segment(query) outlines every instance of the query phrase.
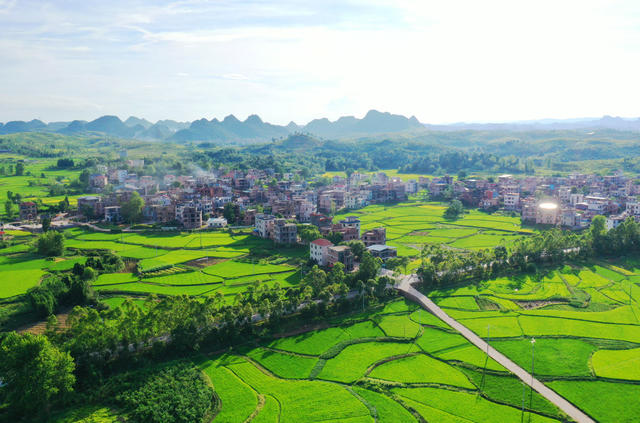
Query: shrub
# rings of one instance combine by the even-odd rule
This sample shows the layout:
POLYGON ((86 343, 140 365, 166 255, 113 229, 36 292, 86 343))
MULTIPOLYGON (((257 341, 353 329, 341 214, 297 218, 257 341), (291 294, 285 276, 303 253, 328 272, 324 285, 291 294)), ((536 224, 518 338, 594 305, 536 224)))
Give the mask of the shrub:
POLYGON ((49 231, 39 236, 37 240, 37 248, 38 254, 45 256, 61 256, 64 251, 64 237, 61 233, 53 231, 49 231))

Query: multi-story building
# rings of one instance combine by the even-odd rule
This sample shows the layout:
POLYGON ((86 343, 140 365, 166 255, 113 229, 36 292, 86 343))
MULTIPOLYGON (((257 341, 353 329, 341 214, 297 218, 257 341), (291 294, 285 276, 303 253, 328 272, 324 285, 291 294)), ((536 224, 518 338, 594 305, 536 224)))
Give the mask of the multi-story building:
POLYGON ((286 219, 275 219, 273 227, 273 239, 276 243, 283 244, 295 244, 297 241, 297 225, 294 223, 287 223, 286 219))
POLYGON ((176 218, 185 228, 190 229, 196 229, 202 227, 202 210, 194 205, 189 204, 187 205, 182 205, 176 208, 176 218))
POLYGON ((328 263, 328 248, 334 246, 331 242, 325 239, 321 238, 316 240, 315 240, 310 243, 310 258, 321 266, 326 266, 328 263))
POLYGON ((227 226, 227 221, 228 220, 223 217, 217 217, 213 218, 209 218, 207 221, 207 226, 210 228, 222 228, 226 226, 227 226))
POLYGON ((542 202, 538 204, 536 214, 536 224, 555 225, 559 223, 559 214, 560 210, 557 203, 551 202, 542 202))
POLYGON ((122 220, 121 211, 121 207, 119 206, 108 206, 104 208, 105 218, 103 219, 107 222, 114 223, 120 222, 122 220))
POLYGON ((77 207, 79 212, 83 214, 89 214, 95 217, 100 216, 104 214, 104 205, 101 197, 95 196, 84 196, 77 199, 77 207))
POLYGON ((386 227, 380 227, 379 228, 375 228, 364 233, 363 233, 361 238, 366 247, 374 245, 382 245, 386 244, 386 227))
POLYGON ((273 231, 273 229, 275 218, 273 215, 259 213, 255 215, 255 227, 260 237, 265 238, 270 238, 273 231))
POLYGON ((29 201, 20 202, 19 207, 19 215, 21 221, 32 221, 37 219, 37 207, 36 203, 29 201))
POLYGON ((338 262, 342 263, 344 266, 346 271, 351 271, 353 268, 353 255, 351 250, 348 246, 341 245, 337 246, 332 246, 328 247, 327 264, 331 266, 338 262))
POLYGON ((509 210, 516 210, 519 208, 520 202, 520 194, 518 193, 506 193, 504 196, 504 207, 509 210))
POLYGON ((397 251, 396 247, 386 245, 376 244, 367 247, 367 249, 371 254, 374 257, 380 258, 385 261, 390 258, 397 257, 397 251))
POLYGON ((357 230, 358 237, 359 237, 360 229, 360 220, 355 216, 348 216, 344 219, 339 221, 339 223, 342 227, 343 228, 353 228, 357 230))

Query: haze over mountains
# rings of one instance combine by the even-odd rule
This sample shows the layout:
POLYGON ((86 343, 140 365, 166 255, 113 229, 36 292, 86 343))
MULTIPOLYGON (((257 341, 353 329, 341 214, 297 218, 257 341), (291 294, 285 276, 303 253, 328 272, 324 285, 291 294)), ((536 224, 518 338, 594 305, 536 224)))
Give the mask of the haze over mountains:
POLYGON ((170 120, 161 120, 154 123, 147 120, 131 116, 124 121, 115 116, 103 116, 90 122, 78 120, 70 122, 55 122, 45 123, 37 119, 29 121, 12 121, 5 124, 0 123, 0 134, 6 134, 24 132, 53 132, 69 135, 79 135, 93 133, 98 133, 121 138, 129 138, 145 140, 165 140, 184 143, 193 141, 228 142, 244 144, 262 142, 285 137, 294 133, 307 133, 326 139, 353 138, 410 131, 416 132, 427 131, 460 131, 469 130, 492 131, 565 130, 590 129, 611 129, 623 131, 640 131, 640 119, 629 119, 607 116, 598 119, 594 118, 557 120, 544 120, 502 123, 461 123, 446 125, 421 124, 414 116, 408 117, 371 110, 361 119, 350 116, 342 117, 333 122, 326 118, 316 119, 303 126, 290 122, 287 126, 276 125, 265 122, 257 115, 252 115, 243 121, 238 120, 235 116, 230 115, 221 120, 216 119, 208 120, 204 118, 191 122, 181 122, 170 120))

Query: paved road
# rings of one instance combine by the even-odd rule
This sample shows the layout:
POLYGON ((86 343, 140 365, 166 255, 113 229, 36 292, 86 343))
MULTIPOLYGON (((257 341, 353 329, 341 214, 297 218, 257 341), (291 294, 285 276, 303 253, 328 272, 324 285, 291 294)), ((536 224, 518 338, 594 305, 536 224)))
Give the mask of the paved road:
POLYGON ((477 335, 469 329, 451 317, 446 313, 430 299, 411 286, 419 281, 416 275, 408 275, 399 280, 395 287, 398 290, 410 299, 416 301, 429 311, 459 332, 467 339, 483 351, 487 352, 489 356, 520 378, 521 380, 554 404, 575 421, 581 423, 594 422, 594 420, 588 416, 563 397, 558 394, 539 381, 504 355, 493 348, 477 335))

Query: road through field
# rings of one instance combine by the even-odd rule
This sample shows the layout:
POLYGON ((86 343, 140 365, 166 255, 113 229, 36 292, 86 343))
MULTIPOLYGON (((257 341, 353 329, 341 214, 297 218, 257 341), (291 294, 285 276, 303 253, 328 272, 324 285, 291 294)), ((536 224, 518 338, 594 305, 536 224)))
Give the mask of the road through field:
POLYGON ((521 379, 521 380, 554 404, 570 417, 577 422, 582 423, 594 422, 594 420, 588 416, 571 403, 551 389, 536 379, 529 373, 508 358, 504 355, 493 348, 481 338, 465 326, 451 317, 426 296, 421 293, 411 285, 419 281, 416 275, 408 275, 398 278, 395 288, 408 298, 419 303, 424 308, 432 313, 457 331, 472 343, 485 352, 492 358, 521 379))

